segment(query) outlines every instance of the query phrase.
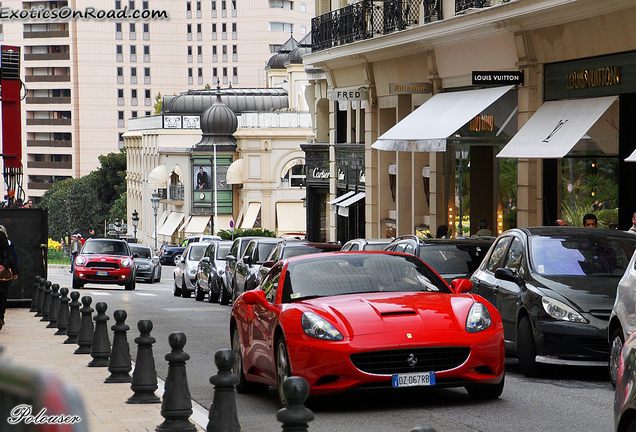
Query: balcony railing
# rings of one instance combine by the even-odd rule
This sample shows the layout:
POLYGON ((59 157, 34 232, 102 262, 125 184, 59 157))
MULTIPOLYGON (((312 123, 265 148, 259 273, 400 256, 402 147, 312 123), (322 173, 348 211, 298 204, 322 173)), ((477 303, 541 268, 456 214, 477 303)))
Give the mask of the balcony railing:
POLYGON ((184 185, 180 183, 179 184, 173 185, 169 185, 169 200, 172 201, 183 201, 185 196, 184 189, 184 185))
POLYGON ((485 8, 503 3, 507 3, 511 0, 455 0, 455 13, 460 14, 464 13, 472 9, 478 9, 485 8))
POLYGON ((72 162, 66 162, 44 161, 27 161, 27 168, 39 168, 62 169, 72 169, 72 162))
POLYGON ((30 119, 26 118, 26 124, 29 125, 47 125, 70 126, 71 124, 71 119, 57 119, 53 118, 49 119, 30 119))
POLYGON ((72 98, 68 97, 26 97, 26 104, 70 104, 72 98))
POLYGON ((25 39, 36 38, 47 38, 66 37, 70 36, 68 30, 58 30, 56 31, 50 31, 28 32, 23 32, 23 36, 25 39))
POLYGON ((72 142, 69 140, 27 140, 27 147, 72 147, 72 142))
POLYGON ((24 60, 26 61, 35 60, 33 61, 42 60, 70 60, 70 53, 43 53, 41 54, 24 54, 24 60))
POLYGON ((70 82, 70 75, 25 75, 25 82, 70 82))

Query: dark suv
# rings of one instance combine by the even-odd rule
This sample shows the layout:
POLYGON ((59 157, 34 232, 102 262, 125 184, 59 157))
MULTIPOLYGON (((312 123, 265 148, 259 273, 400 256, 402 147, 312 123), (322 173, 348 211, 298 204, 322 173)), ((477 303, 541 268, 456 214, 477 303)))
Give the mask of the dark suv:
POLYGON ((160 247, 159 256, 161 264, 177 265, 177 263, 184 251, 186 246, 171 245, 169 244, 165 244, 160 247))
POLYGON ((233 300, 244 291, 252 290, 260 283, 259 272, 261 266, 270 252, 280 240, 279 238, 258 238, 252 240, 248 243, 241 259, 239 259, 236 265, 234 276, 235 283, 233 293, 233 300))
POLYGON ((250 240, 260 238, 265 238, 267 237, 251 236, 247 236, 245 237, 239 237, 235 239, 226 258, 225 277, 225 284, 230 292, 235 292, 235 269, 238 261, 243 255, 250 240))
POLYGON ((493 242, 495 237, 485 237, 465 239, 424 239, 411 235, 406 235, 397 238, 384 249, 388 251, 403 252, 417 256, 432 268, 444 279, 449 283, 458 278, 468 279, 478 268, 493 242))

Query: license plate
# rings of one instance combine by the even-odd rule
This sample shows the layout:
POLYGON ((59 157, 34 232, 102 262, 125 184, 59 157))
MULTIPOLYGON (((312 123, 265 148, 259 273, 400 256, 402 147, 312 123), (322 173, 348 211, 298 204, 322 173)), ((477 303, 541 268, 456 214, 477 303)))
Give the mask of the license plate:
POLYGON ((96 271, 96 275, 99 276, 108 276, 108 272, 106 271, 96 271))
POLYGON ((435 385, 435 372, 428 372, 426 373, 417 373, 395 374, 392 375, 392 387, 395 388, 407 387, 420 386, 431 386, 435 385))

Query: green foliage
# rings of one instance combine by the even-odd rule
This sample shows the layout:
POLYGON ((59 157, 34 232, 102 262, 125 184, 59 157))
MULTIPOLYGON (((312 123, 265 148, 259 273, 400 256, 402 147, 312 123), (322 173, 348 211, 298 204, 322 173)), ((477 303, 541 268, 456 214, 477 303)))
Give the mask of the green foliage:
POLYGON ((154 114, 158 114, 162 113, 163 96, 162 95, 160 91, 155 97, 154 112, 154 114))
POLYGON ((114 201, 108 212, 108 216, 107 221, 115 221, 117 218, 125 222, 127 218, 127 194, 128 193, 124 192, 114 201))
POLYGON ((580 203, 576 203, 572 206, 564 203, 562 205, 562 217, 569 226, 583 226, 583 217, 585 214, 592 213, 597 217, 599 228, 615 228, 618 224, 618 209, 604 209, 593 211, 591 204, 580 203))
POLYGON ((276 237, 275 232, 265 229, 235 229, 233 234, 232 230, 221 230, 217 233, 222 239, 227 240, 232 240, 232 233, 234 236, 234 238, 240 237, 253 236, 276 237))
POLYGON ((47 254, 47 260, 48 264, 70 264, 70 260, 64 253, 63 249, 48 249, 47 254))
POLYGON ((101 165, 100 168, 90 174, 99 199, 106 204, 110 204, 119 198, 121 194, 126 192, 126 168, 127 164, 125 151, 122 150, 118 153, 111 153, 107 155, 100 155, 99 160, 101 165))

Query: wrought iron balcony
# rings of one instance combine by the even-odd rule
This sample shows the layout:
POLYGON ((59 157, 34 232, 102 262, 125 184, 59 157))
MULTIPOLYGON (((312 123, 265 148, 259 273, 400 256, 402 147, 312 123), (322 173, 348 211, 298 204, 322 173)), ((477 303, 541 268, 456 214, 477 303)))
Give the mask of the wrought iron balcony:
POLYGON ((184 190, 184 186, 181 182, 177 184, 173 184, 169 185, 169 200, 172 201, 183 201, 185 196, 184 190))
POLYGON ((511 0, 455 0, 455 13, 458 14, 464 13, 472 9, 478 9, 485 8, 503 3, 507 3, 511 0))

